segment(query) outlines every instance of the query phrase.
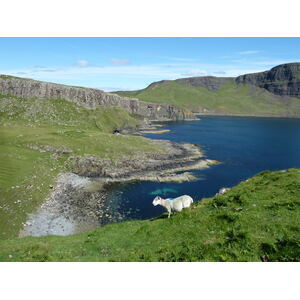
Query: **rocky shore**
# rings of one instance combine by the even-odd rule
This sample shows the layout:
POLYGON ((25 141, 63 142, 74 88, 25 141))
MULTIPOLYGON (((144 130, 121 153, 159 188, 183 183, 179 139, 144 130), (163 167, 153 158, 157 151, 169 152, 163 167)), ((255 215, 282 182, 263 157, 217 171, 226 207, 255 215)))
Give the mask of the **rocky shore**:
POLYGON ((296 115, 292 114, 239 114, 221 113, 214 112, 208 113, 209 112, 202 113, 200 112, 195 115, 200 116, 213 116, 236 117, 248 117, 267 118, 282 118, 299 119, 300 117, 300 116, 295 114, 296 115))
POLYGON ((71 156, 69 159, 69 166, 73 173, 81 176, 92 177, 104 183, 115 182, 132 181, 137 180, 142 181, 179 182, 191 179, 176 173, 185 171, 206 168, 218 162, 207 159, 198 160, 203 157, 203 154, 197 145, 186 143, 177 143, 166 140, 151 140, 158 148, 158 152, 150 153, 134 153, 129 157, 127 156, 118 160, 113 160, 99 158, 91 155, 81 156, 71 156))
POLYGON ((119 222, 126 219, 126 212, 122 213, 117 209, 118 204, 111 198, 107 197, 108 194, 107 187, 111 183, 142 181, 177 182, 183 182, 197 179, 189 170, 202 169, 219 162, 203 158, 203 154, 198 146, 186 143, 176 143, 165 140, 152 140, 158 147, 158 153, 133 153, 131 157, 123 157, 116 161, 102 159, 91 155, 83 156, 71 156, 69 160, 70 173, 60 174, 54 187, 51 193, 42 206, 38 209, 36 213, 30 215, 19 235, 20 237, 29 236, 56 235, 68 235, 91 230, 108 223, 119 222))
POLYGON ((94 182, 88 178, 76 175, 72 173, 66 173, 60 175, 57 179, 55 188, 46 200, 36 212, 30 215, 25 223, 23 229, 19 232, 19 237, 32 236, 57 235, 68 235, 91 230, 111 222, 117 222, 122 220, 124 216, 112 209, 110 201, 107 198, 107 192, 103 189, 101 185, 94 182))

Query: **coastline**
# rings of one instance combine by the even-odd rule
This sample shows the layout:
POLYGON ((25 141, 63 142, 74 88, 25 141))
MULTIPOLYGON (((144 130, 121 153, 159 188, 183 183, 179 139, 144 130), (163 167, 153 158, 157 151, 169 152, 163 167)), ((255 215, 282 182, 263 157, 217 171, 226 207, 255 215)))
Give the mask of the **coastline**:
MULTIPOLYGON (((56 235, 69 235, 95 229, 109 223, 126 221, 126 213, 122 214, 116 211, 115 204, 107 200, 109 184, 142 181, 165 182, 182 182, 198 180, 190 171, 207 168, 219 162, 205 158, 200 146, 187 143, 178 143, 165 140, 155 140, 143 137, 156 145, 161 149, 165 150, 152 153, 134 153, 129 157, 121 157, 116 162, 90 155, 80 156, 71 156, 69 160, 70 172, 59 174, 51 193, 35 213, 30 215, 19 234, 19 237, 29 236, 56 235)), ((141 135, 145 133, 161 133, 163 125, 159 124, 147 124, 135 131, 128 132, 127 134, 141 135)), ((248 117, 261 117, 259 116, 248 115, 248 117)), ((239 115, 233 115, 237 117, 246 117, 239 115)), ((123 134, 119 134, 121 139, 123 134)))
POLYGON ((295 119, 299 119, 300 117, 300 116, 294 115, 278 115, 260 114, 238 114, 220 113, 195 113, 196 116, 212 116, 219 117, 217 116, 224 117, 245 117, 270 118, 282 118, 295 119))
POLYGON ((207 168, 220 162, 205 158, 199 146, 187 143, 177 143, 166 140, 154 140, 143 137, 158 145, 164 151, 146 154, 135 153, 130 157, 124 157, 114 162, 89 155, 85 156, 71 156, 69 160, 71 172, 59 174, 51 193, 35 213, 30 214, 19 233, 19 237, 53 235, 69 235, 95 229, 109 223, 121 222, 126 220, 126 212, 121 213, 116 210, 116 204, 107 198, 109 184, 116 183, 143 181, 170 182, 180 182, 196 180, 197 178, 188 171, 207 168))

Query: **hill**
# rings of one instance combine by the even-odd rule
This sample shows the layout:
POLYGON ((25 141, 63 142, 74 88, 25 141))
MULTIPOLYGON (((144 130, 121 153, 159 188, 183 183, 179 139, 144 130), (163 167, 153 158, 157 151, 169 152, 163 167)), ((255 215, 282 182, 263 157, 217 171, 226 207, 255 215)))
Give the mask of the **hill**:
MULTIPOLYGON (((199 158, 203 155, 197 147, 189 144, 164 143, 125 133, 135 132, 141 128, 147 129, 147 119, 141 110, 136 111, 133 106, 127 110, 114 104, 110 99, 116 99, 121 102, 131 103, 131 99, 112 95, 99 91, 95 91, 97 95, 93 99, 93 91, 83 92, 84 88, 76 88, 33 81, 29 79, 12 78, 8 76, 0 79, 0 88, 7 93, 0 95, 0 239, 15 237, 19 235, 30 213, 34 213, 61 186, 58 182, 62 174, 71 173, 91 177, 100 177, 103 182, 133 180, 137 178, 146 180, 191 180, 191 175, 186 171, 192 168, 202 168, 214 163, 214 161, 196 161, 195 157, 199 158), (121 135, 112 134, 115 129, 121 130, 121 135), (105 105, 98 105, 98 100, 107 101, 105 105), (67 97, 69 99, 55 98, 59 95, 67 97), (175 173, 180 171, 185 172, 177 176, 175 173), (82 103, 83 99, 90 100, 86 103, 82 103), (31 98, 24 97, 27 95, 35 96, 31 98)), ((181 109, 176 110, 172 105, 165 105, 144 103, 141 107, 147 107, 146 115, 165 120, 168 116, 177 118, 181 109), (162 108, 152 114, 151 109, 156 108, 162 108)), ((84 194, 80 199, 83 203, 87 198, 96 196, 84 194)), ((140 107, 140 101, 133 99, 134 103, 140 107)), ((75 190, 72 195, 78 196, 75 190)))
POLYGON ((200 202, 194 203, 192 207, 174 215, 170 219, 166 219, 166 214, 156 219, 140 221, 134 221, 108 225, 93 231, 66 237, 49 236, 36 238, 30 237, 0 241, 0 261, 7 261, 300 261, 300 228, 299 224, 300 210, 300 200, 298 196, 300 189, 300 169, 290 169, 285 171, 263 172, 229 190, 226 194, 204 199, 200 202))
POLYGON ((300 63, 290 63, 277 66, 268 71, 257 73, 243 75, 236 78, 237 83, 251 84, 265 89, 277 95, 295 97, 300 98, 300 63))
POLYGON ((141 123, 127 112, 120 108, 106 108, 88 109, 76 103, 60 99, 19 98, 14 96, 0 95, 0 229, 0 239, 17 236, 27 218, 27 214, 33 211, 41 204, 51 191, 58 174, 71 171, 69 160, 71 156, 76 157, 91 155, 101 159, 118 161, 124 157, 130 157, 134 153, 140 153, 142 159, 144 155, 160 152, 161 148, 148 140, 135 136, 124 136, 120 137, 112 134, 113 130, 117 128, 135 128, 141 123))
POLYGON ((262 73, 244 75, 236 78, 209 77, 196 77, 165 81, 156 82, 151 84, 144 90, 116 92, 120 95, 130 97, 135 97, 142 101, 147 101, 172 104, 191 110, 196 113, 225 114, 244 115, 242 114, 253 115, 280 116, 291 117, 300 116, 300 94, 298 89, 300 74, 299 68, 300 64, 296 63, 294 64, 282 65, 262 73), (265 78, 268 78, 268 83, 265 78))
POLYGON ((102 91, 103 90, 89 88, 69 86, 65 85, 46 82, 23 78, 16 77, 5 75, 0 75, 0 94, 4 95, 8 95, 20 98, 54 99, 62 99, 76 103, 89 109, 93 109, 101 107, 119 107, 131 114, 140 116, 155 120, 169 120, 186 119, 186 113, 182 109, 169 105, 142 102, 132 98, 124 97, 102 91))

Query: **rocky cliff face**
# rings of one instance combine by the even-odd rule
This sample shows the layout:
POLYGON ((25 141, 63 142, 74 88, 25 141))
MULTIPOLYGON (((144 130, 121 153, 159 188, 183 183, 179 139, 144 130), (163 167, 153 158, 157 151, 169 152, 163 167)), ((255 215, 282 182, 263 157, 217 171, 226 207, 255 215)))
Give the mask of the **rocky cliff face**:
MULTIPOLYGON (((248 84, 260 87, 265 89, 274 94, 282 96, 287 96, 300 98, 300 63, 291 63, 287 64, 283 64, 275 67, 270 70, 262 72, 242 75, 235 78, 233 77, 220 77, 208 76, 198 77, 182 78, 173 81, 185 85, 196 87, 203 87, 211 91, 217 91, 224 86, 234 83, 243 84, 248 84)), ((161 82, 156 82, 150 85, 160 84, 169 81, 159 81, 161 82)))
POLYGON ((167 83, 170 82, 175 82, 189 86, 198 87, 203 87, 209 90, 210 91, 216 91, 220 89, 220 88, 224 86, 235 82, 235 78, 233 77, 221 77, 207 76, 204 76, 200 77, 194 77, 182 78, 174 80, 164 80, 156 82, 151 83, 147 88, 161 84, 167 83))
POLYGON ((122 108, 132 114, 135 114, 149 118, 151 120, 164 120, 168 119, 175 120, 187 119, 187 115, 183 110, 172 105, 164 104, 146 103, 134 98, 123 97, 96 89, 76 87, 38 81, 2 75, 0 77, 0 94, 5 94, 23 98, 39 98, 56 99, 60 98, 77 103, 91 109, 98 107, 110 107, 114 106, 122 108))
POLYGON ((283 96, 288 96, 300 98, 300 63, 290 63, 277 66, 268 71, 257 73, 243 75, 236 78, 237 83, 251 84, 265 89, 272 93, 283 96))
POLYGON ((202 87, 206 88, 210 91, 216 91, 220 89, 222 87, 229 84, 234 83, 235 78, 233 77, 220 77, 208 76, 205 76, 201 77, 197 77, 183 78, 175 80, 175 82, 195 87, 202 87))

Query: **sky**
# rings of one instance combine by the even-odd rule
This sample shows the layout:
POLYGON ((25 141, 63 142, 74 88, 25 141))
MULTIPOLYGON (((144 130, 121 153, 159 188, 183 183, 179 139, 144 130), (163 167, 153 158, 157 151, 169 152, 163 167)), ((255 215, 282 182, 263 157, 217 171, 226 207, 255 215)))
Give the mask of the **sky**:
POLYGON ((102 37, 88 38, 50 38, 8 38, 0 37, 0 74, 10 75, 70 85, 96 88, 108 91, 143 89, 154 81, 207 75, 227 77, 268 70, 277 65, 292 62, 300 62, 300 38, 202 38, 198 37, 192 38, 153 38, 149 37, 141 38, 106 38, 102 37))

